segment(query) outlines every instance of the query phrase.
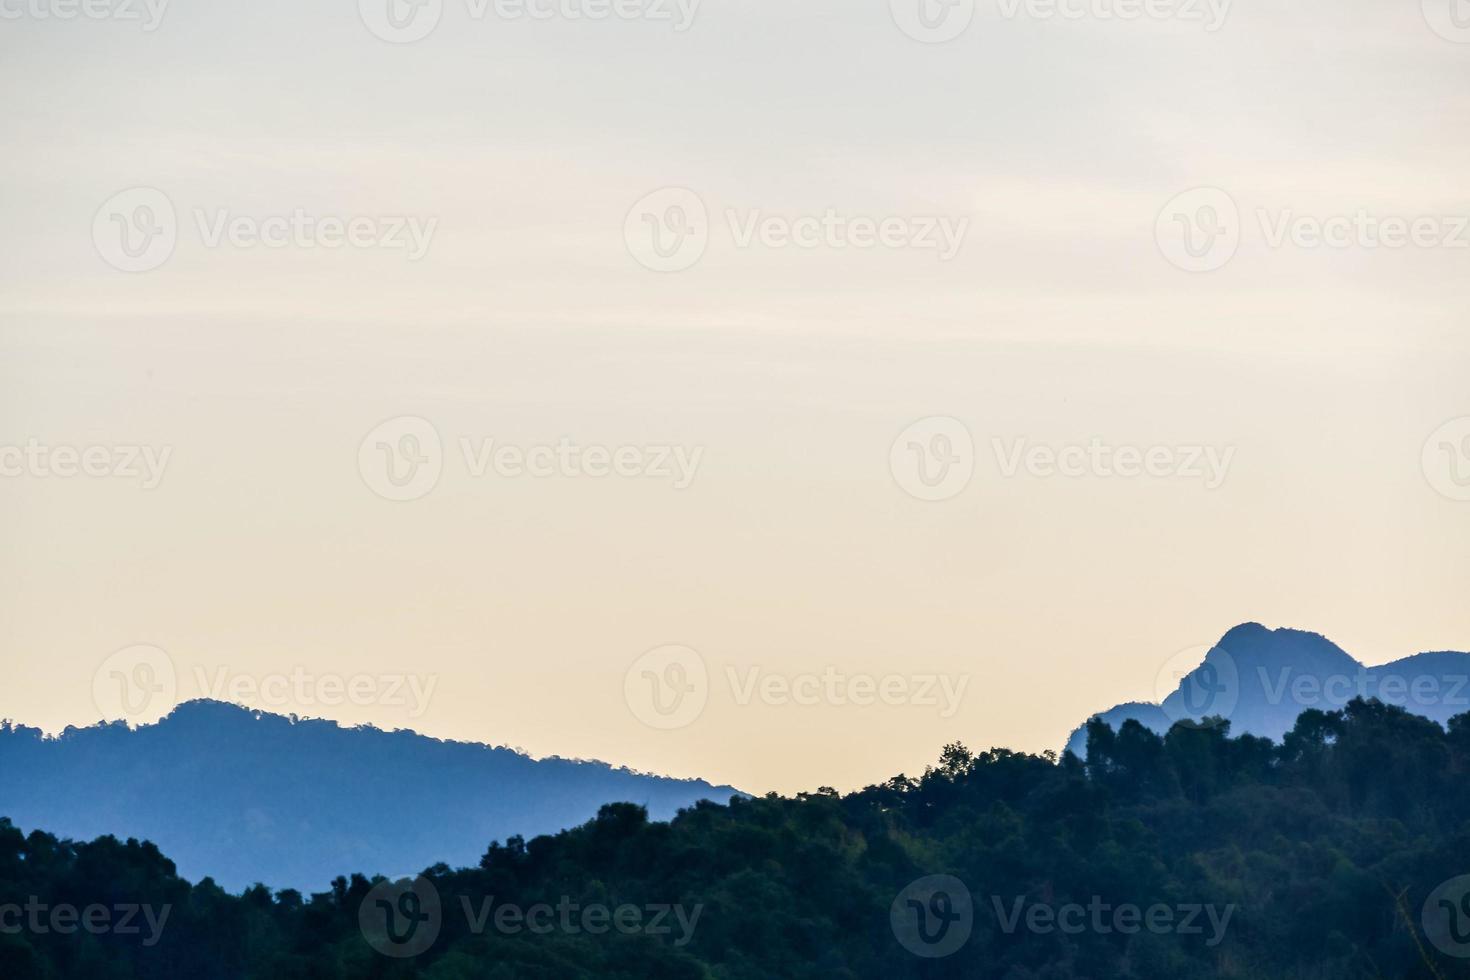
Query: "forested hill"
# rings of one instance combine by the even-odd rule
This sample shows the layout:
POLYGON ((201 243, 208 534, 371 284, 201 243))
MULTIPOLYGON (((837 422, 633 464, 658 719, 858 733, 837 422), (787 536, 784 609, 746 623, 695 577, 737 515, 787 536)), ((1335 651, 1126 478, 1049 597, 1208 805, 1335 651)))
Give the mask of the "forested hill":
MULTIPOLYGON (((1323 635, 1295 629, 1270 629, 1257 623, 1245 623, 1231 629, 1208 651, 1189 652, 1174 666, 1180 669, 1175 684, 1161 691, 1161 704, 1134 702, 1116 706, 1098 715, 1116 729, 1129 718, 1162 735, 1177 721, 1198 721, 1207 716, 1227 718, 1236 734, 1251 734, 1280 740, 1305 709, 1339 710, 1354 698, 1376 699, 1444 724, 1452 717, 1470 709, 1470 653, 1449 651, 1419 653, 1382 665, 1367 667, 1323 635)), ((1088 735, 1085 724, 1074 732, 1066 748, 1082 756, 1088 735)))
POLYGON ((556 758, 536 759, 509 748, 437 739, 416 733, 283 716, 216 701, 185 702, 157 724, 131 728, 121 722, 70 729, 51 739, 36 729, 0 724, 0 813, 20 824, 83 839, 107 833, 153 840, 193 879, 210 875, 235 892, 254 882, 306 890, 323 889, 344 870, 394 874, 436 862, 473 863, 489 838, 554 832, 586 822, 608 801, 635 801, 663 820, 702 798, 724 802, 737 792, 732 787, 639 773, 597 762, 556 758))
POLYGON ((77 845, 0 824, 0 976, 8 978, 495 978, 722 978, 993 978, 997 980, 1178 978, 1449 978, 1470 976, 1470 849, 1470 714, 1440 725, 1391 706, 1357 700, 1338 712, 1307 711, 1280 744, 1253 737, 1229 738, 1226 726, 1174 727, 1163 738, 1132 722, 1119 732, 1093 725, 1086 762, 949 746, 935 767, 845 796, 830 792, 698 804, 669 823, 650 822, 640 806, 609 805, 589 824, 553 836, 491 844, 475 869, 435 867, 404 883, 340 878, 329 892, 308 897, 258 887, 232 897, 208 881, 190 886, 155 847, 108 838, 77 845), (95 928, 60 934, 54 911, 92 907, 95 928), (113 928, 130 907, 135 932, 113 928))

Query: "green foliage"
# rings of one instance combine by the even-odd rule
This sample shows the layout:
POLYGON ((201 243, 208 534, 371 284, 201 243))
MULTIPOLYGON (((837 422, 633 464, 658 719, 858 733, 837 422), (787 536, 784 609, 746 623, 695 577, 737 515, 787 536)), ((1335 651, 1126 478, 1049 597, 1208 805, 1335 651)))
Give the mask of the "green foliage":
POLYGON ((1449 729, 1377 702, 1355 701, 1340 713, 1306 712, 1280 745, 1253 737, 1231 738, 1223 722, 1177 726, 1161 739, 1133 721, 1118 731, 1091 726, 1087 761, 945 746, 938 763, 916 779, 901 776, 843 797, 833 791, 697 805, 667 824, 650 822, 639 805, 609 804, 587 825, 552 837, 491 843, 477 868, 426 870, 442 902, 438 938, 417 957, 395 960, 372 950, 358 928, 359 910, 377 883, 355 874, 312 896, 257 887, 229 896, 209 880, 187 884, 152 844, 106 838, 83 844, 22 832, 0 818, 0 903, 147 904, 172 910, 155 946, 133 936, 0 929, 0 976, 8 980, 422 978, 426 980, 831 978, 1049 980, 1065 978, 1451 978, 1470 972, 1424 940, 1418 920, 1420 906, 1438 883, 1470 870, 1470 714, 1453 719, 1449 729), (1018 902, 1234 906, 1234 917, 1216 945, 1205 933, 1006 930, 1000 910, 1018 902), (940 873, 962 879, 975 900, 969 941, 947 958, 923 960, 902 947, 889 925, 889 906, 910 881, 940 873), (676 907, 699 915, 686 930, 502 929, 473 910, 559 904, 570 909, 676 907))

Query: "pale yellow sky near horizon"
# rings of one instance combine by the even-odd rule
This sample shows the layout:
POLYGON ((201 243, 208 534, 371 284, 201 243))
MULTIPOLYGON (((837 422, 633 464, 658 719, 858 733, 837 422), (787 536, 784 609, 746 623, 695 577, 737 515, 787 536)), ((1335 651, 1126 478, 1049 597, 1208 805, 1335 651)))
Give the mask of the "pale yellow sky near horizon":
MULTIPOLYGON (((146 643, 167 652, 178 700, 237 690, 253 706, 700 777, 754 792, 857 787, 930 764, 946 741, 1054 750, 1091 711, 1153 698, 1169 660, 1247 620, 1319 631, 1368 664, 1470 643, 1470 388, 1470 185, 1470 44, 1446 38, 1431 4, 1233 5, 1216 32, 1186 21, 1041 20, 982 3, 968 28, 943 45, 909 37, 887 5, 702 3, 685 32, 656 21, 478 20, 452 2, 429 37, 401 45, 376 38, 351 5, 305 10, 278 0, 240 9, 174 0, 153 32, 125 23, 15 19, 0 36, 0 83, 17 97, 0 111, 0 620, 0 716, 52 730, 99 720, 116 651, 146 643), (1178 194, 1223 190, 1239 240, 1233 254, 1172 239, 1178 194), (286 228, 296 211, 314 219, 369 219, 372 243, 329 247, 286 228), (117 236, 164 218, 176 239, 168 254, 119 252, 117 236), (98 448, 105 475, 55 476, 55 447, 98 448), (1360 236, 1427 219, 1425 244, 1371 247, 1360 236), (653 680, 694 683, 694 700, 641 701, 653 680), (924 245, 932 229, 965 230, 952 258, 924 245), (679 222, 688 218, 708 241, 661 251, 679 222), (231 244, 277 217, 281 246, 231 244), (861 245, 861 222, 890 223, 897 244, 861 245), (333 683, 376 685, 362 703, 332 703, 333 683), (1314 223, 1347 233, 1346 245, 1312 243, 1314 223), (1120 448, 1158 468, 1124 476, 1120 448), (781 245, 781 231, 818 235, 813 246, 781 245)), ((1184 197, 1201 235, 1220 197, 1184 197)))

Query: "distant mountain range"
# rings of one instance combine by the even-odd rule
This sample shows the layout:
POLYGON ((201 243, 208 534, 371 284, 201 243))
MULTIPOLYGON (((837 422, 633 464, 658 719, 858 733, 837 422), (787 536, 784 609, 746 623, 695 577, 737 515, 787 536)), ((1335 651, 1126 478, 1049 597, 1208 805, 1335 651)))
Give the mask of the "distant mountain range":
POLYGON ((607 802, 643 803, 654 819, 669 819, 680 809, 705 799, 723 803, 738 792, 731 787, 643 774, 597 762, 531 758, 514 750, 365 727, 347 728, 330 721, 294 719, 206 699, 182 704, 156 724, 131 729, 121 722, 68 730, 52 738, 33 728, 0 725, 0 813, 24 829, 39 828, 82 840, 106 834, 152 840, 177 862, 180 874, 193 881, 208 875, 234 892, 256 882, 323 892, 344 869, 391 875, 418 871, 436 862, 474 866, 492 840, 551 833, 586 822, 607 802))
MULTIPOLYGON (((323 890, 345 869, 390 875, 415 872, 441 861, 457 867, 476 864, 491 840, 542 835, 580 825, 612 801, 643 804, 654 820, 665 820, 702 799, 723 803, 739 793, 732 787, 644 774, 600 763, 556 758, 537 760, 506 748, 278 715, 202 699, 182 704, 158 723, 131 729, 123 723, 102 724, 47 737, 37 729, 0 724, 0 814, 20 826, 84 840, 107 834, 153 840, 178 863, 180 874, 193 881, 208 876, 232 892, 258 882, 310 892, 323 890)), ((1442 723, 1470 709, 1470 653, 1424 653, 1378 667, 1366 667, 1319 634, 1249 624, 1232 629, 1185 673, 1161 704, 1126 703, 1097 715, 1115 729, 1130 718, 1161 734, 1177 720, 1227 719, 1233 736, 1248 733, 1279 740, 1309 707, 1335 711, 1356 697, 1375 698, 1442 723)), ((1086 758, 1085 725, 1072 734, 1066 748, 1086 758)))
MULTIPOLYGON (((1367 667, 1319 634, 1290 629, 1271 629, 1253 622, 1230 629, 1160 704, 1137 702, 1121 704, 1096 715, 1115 729, 1131 718, 1160 735, 1177 721, 1218 717, 1229 721, 1231 735, 1252 734, 1279 741, 1302 712, 1310 709, 1337 710, 1356 697, 1375 698, 1444 724, 1455 715, 1470 712, 1470 652, 1426 652, 1376 667, 1367 667)), ((1065 748, 1084 759, 1087 753, 1085 724, 1073 733, 1065 748)))

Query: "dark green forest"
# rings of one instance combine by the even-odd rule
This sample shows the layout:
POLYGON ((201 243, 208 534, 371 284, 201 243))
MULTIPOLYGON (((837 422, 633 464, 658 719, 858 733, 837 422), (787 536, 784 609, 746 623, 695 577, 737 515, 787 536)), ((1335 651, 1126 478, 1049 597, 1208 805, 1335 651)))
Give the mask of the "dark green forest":
POLYGON ((1470 804, 1470 713, 1441 726, 1379 702, 1359 700, 1340 712, 1307 711, 1281 743, 1229 735, 1227 724, 1177 725, 1162 738, 1129 721, 1119 732, 1092 723, 1086 760, 947 746, 934 767, 844 796, 830 790, 699 805, 668 823, 651 823, 638 805, 609 804, 587 825, 553 836, 491 843, 476 868, 432 867, 411 883, 343 876, 321 895, 256 887, 231 896, 208 880, 190 885, 153 844, 109 838, 78 844, 0 822, 0 978, 67 978, 432 978, 436 980, 754 978, 1294 978, 1445 978, 1470 976, 1470 878, 1470 804))

